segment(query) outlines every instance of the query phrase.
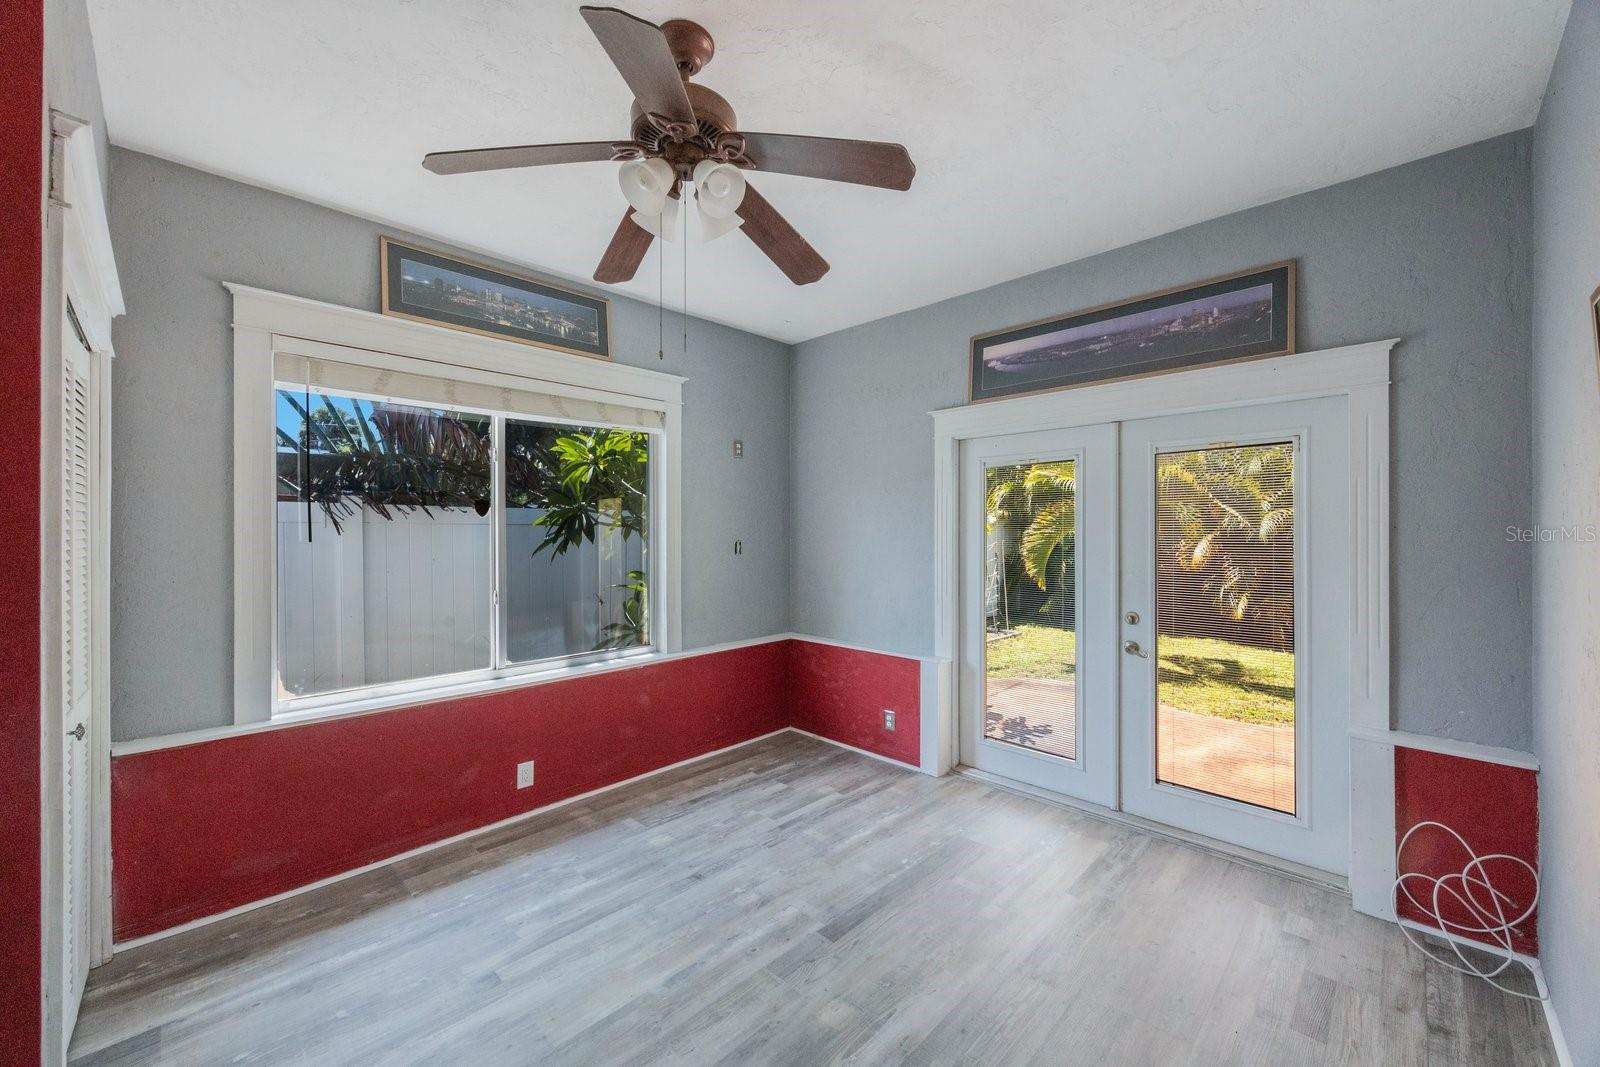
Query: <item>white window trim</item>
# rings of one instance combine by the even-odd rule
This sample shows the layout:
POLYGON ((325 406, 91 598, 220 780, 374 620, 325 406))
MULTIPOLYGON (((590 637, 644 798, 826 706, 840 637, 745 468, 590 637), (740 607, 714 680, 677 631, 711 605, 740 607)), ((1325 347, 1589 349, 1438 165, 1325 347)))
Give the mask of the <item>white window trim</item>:
POLYGON ((681 445, 683 377, 462 332, 227 282, 233 297, 234 365, 234 723, 304 722, 484 693, 603 671, 673 655, 682 649, 681 445), (275 664, 276 596, 274 359, 280 351, 385 369, 494 384, 506 384, 550 394, 662 412, 664 427, 650 431, 657 442, 650 463, 652 645, 647 649, 586 656, 579 661, 545 661, 382 685, 296 701, 292 710, 276 708, 275 664))

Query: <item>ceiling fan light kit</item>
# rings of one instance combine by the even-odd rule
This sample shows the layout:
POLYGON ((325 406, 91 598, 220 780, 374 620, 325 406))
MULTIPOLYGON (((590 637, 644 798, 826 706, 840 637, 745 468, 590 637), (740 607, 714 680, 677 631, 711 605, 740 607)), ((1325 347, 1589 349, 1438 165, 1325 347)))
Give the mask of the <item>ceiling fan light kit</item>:
POLYGON ((614 161, 625 164, 618 180, 629 206, 593 277, 602 284, 631 280, 656 236, 669 241, 679 217, 680 202, 672 196, 679 182, 694 184, 700 237, 707 241, 738 228, 797 285, 812 283, 828 272, 828 264, 746 180, 745 171, 782 173, 902 191, 910 187, 916 168, 900 144, 740 131, 732 105, 716 92, 690 80, 711 61, 716 48, 709 32, 697 23, 677 18, 658 26, 615 8, 584 6, 578 9, 634 95, 628 140, 478 149, 428 154, 422 165, 436 174, 453 174, 578 162, 614 161))

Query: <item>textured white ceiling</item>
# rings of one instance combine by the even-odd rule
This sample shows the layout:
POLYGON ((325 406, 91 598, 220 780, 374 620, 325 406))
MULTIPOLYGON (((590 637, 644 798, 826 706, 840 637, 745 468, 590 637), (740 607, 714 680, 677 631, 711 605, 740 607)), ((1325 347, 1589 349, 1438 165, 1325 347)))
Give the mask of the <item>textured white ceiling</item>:
MULTIPOLYGON (((689 308, 696 314, 792 342, 962 293, 1187 225, 1530 125, 1535 118, 1571 0, 921 0, 893 3, 852 0, 650 0, 625 6, 651 21, 692 17, 714 33, 718 55, 698 79, 730 99, 746 129, 902 141, 919 167, 909 194, 768 174, 755 182, 834 267, 819 284, 795 288, 741 236, 689 247, 689 308)), ((588 279, 624 208, 609 162, 446 178, 418 165, 427 150, 626 137, 629 94, 570 0, 89 0, 112 141, 570 277, 588 279)), ((654 301, 661 261, 653 252, 625 292, 654 301)), ((680 245, 664 265, 669 307, 680 299, 680 245)))

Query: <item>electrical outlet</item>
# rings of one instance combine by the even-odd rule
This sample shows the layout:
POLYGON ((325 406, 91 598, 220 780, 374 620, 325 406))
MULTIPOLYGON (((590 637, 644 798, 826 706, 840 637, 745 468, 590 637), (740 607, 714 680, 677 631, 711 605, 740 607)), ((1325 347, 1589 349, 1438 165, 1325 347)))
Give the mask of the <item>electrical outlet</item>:
POLYGON ((517 764, 517 789, 531 788, 534 784, 535 774, 535 762, 531 760, 517 764))
POLYGON ((742 555, 743 551, 743 544, 742 540, 735 540, 733 547, 733 554, 737 556, 742 555))
POLYGON ((883 709, 883 721, 884 729, 888 731, 894 731, 896 728, 896 713, 890 709, 883 709))

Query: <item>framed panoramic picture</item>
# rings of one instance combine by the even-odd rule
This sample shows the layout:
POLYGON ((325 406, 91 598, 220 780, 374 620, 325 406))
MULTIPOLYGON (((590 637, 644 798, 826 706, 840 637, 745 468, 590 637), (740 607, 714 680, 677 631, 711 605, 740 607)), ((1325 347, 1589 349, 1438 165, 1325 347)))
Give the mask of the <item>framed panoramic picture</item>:
POLYGON ((559 288, 528 277, 516 275, 381 236, 381 313, 596 358, 610 359, 608 301, 559 288))
POLYGON ((1294 353, 1296 264, 1293 260, 973 337, 971 344, 969 401, 978 401, 1170 372, 1223 363, 1294 353))

